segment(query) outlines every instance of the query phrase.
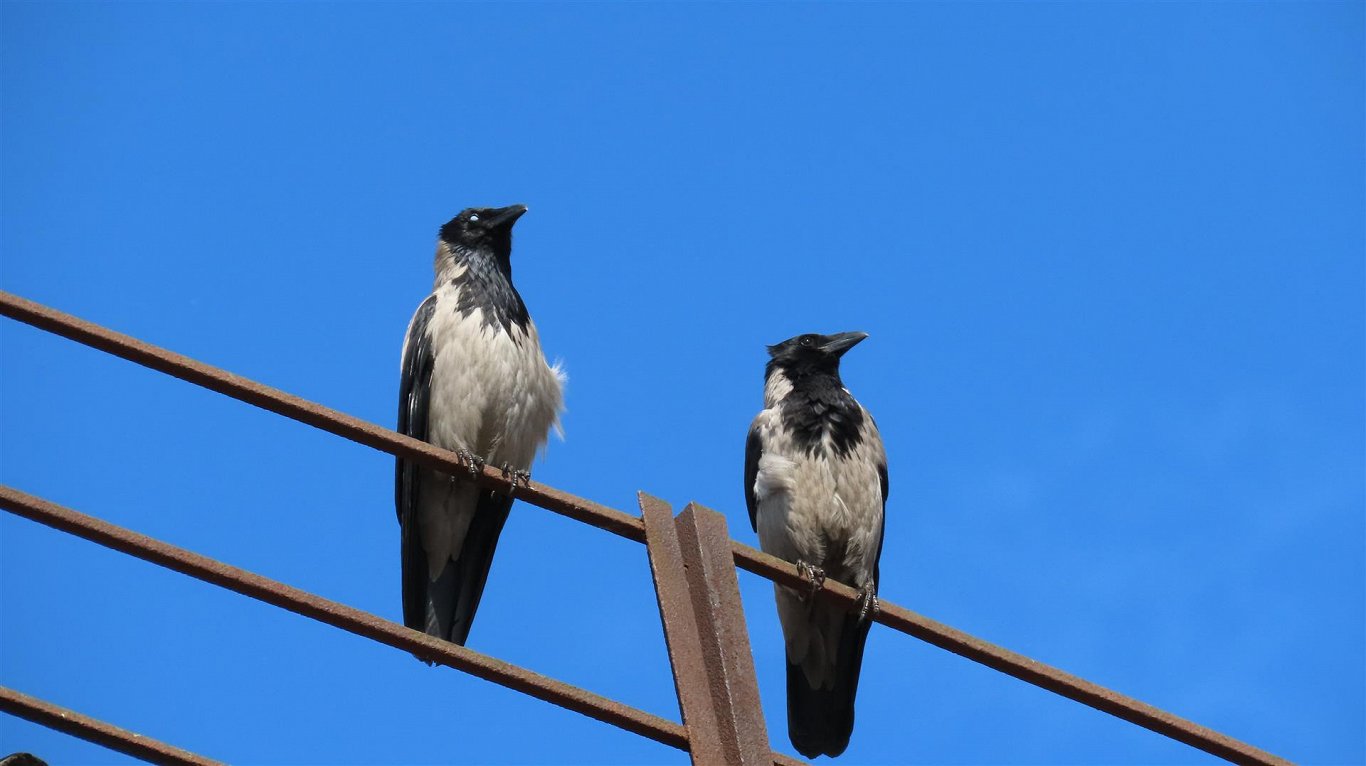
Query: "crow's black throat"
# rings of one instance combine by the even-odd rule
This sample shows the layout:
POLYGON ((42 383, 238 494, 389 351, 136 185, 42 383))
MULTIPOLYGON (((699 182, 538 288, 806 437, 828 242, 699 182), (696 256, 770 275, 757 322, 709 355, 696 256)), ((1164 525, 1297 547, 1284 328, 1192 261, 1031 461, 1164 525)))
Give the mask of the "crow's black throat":
POLYGON ((820 450, 827 435, 835 455, 841 457, 847 456, 861 441, 864 415, 856 400, 843 386, 837 375, 811 374, 792 379, 793 389, 783 398, 779 410, 782 424, 798 447, 812 455, 820 450))
POLYGON ((529 321, 529 314, 521 297, 511 282, 510 267, 506 258, 500 260, 495 254, 448 245, 456 263, 465 267, 464 272, 450 282, 458 288, 456 310, 467 318, 477 309, 482 310, 482 324, 486 327, 500 327, 510 335, 513 325, 526 332, 529 321))

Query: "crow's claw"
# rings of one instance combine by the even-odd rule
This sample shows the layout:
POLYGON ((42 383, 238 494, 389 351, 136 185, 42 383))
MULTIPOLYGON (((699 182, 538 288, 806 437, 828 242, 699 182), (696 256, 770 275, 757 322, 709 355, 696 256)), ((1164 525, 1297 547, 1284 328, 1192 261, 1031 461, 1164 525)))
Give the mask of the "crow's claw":
POLYGON ((485 460, 466 449, 457 450, 457 454, 461 462, 467 466, 471 478, 477 478, 482 472, 486 464, 485 460))
POLYGON ((502 473, 503 478, 509 482, 509 496, 513 496, 519 483, 524 487, 529 486, 530 475, 527 471, 513 468, 509 463, 503 463, 500 468, 502 473))
POLYGON ((805 561, 798 561, 796 564, 798 574, 804 578, 810 581, 810 589, 806 599, 810 600, 813 599, 816 593, 821 590, 826 579, 826 574, 824 570, 805 561))
POLYGON ((880 603, 874 587, 871 583, 860 589, 859 608, 859 621, 862 623, 875 616, 880 612, 880 603))

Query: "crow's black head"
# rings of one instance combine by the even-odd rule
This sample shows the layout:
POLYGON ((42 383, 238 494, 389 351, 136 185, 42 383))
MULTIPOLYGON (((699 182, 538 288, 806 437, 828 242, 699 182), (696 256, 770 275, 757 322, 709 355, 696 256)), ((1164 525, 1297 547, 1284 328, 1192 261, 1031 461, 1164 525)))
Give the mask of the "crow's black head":
POLYGON ((501 208, 470 208, 463 211, 441 227, 439 236, 450 248, 474 252, 490 252, 505 263, 510 256, 512 227, 519 217, 527 211, 526 206, 519 204, 501 208))
POLYGON ((769 371, 781 369, 791 377, 802 377, 812 374, 838 374, 839 361, 843 354, 868 336, 865 332, 847 332, 830 335, 805 334, 794 337, 767 348, 771 358, 768 364, 769 371))

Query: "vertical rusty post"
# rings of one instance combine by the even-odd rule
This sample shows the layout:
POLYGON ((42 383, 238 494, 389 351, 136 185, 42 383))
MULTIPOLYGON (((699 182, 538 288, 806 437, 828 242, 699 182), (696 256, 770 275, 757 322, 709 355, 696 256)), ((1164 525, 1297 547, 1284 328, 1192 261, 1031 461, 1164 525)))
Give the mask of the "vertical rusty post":
POLYGON ((641 492, 638 497, 645 529, 645 539, 683 722, 688 734, 691 762, 696 766, 728 763, 729 757, 724 749, 711 694, 707 666, 702 657, 702 646, 672 510, 666 502, 641 492))
POLYGON ((727 756, 726 763, 745 766, 774 763, 761 705, 753 659, 726 522, 721 514, 691 502, 675 520, 704 659, 707 666, 712 702, 727 756))

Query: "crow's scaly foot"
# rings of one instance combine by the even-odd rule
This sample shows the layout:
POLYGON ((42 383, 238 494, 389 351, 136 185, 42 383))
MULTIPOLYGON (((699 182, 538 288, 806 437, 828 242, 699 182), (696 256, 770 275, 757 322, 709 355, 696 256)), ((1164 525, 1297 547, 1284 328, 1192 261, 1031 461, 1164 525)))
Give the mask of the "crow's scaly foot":
POLYGON ((826 579, 826 574, 824 570, 805 561, 799 560, 796 564, 796 568, 799 575, 810 581, 810 589, 807 595, 807 600, 813 603, 814 595, 821 590, 826 579))
POLYGON ((482 472, 486 464, 485 460, 466 449, 457 450, 457 454, 461 462, 467 466, 471 478, 477 478, 482 472))
POLYGON ((523 487, 529 487, 530 474, 524 470, 512 468, 509 463, 502 463, 501 470, 503 478, 509 482, 509 497, 513 496, 517 487, 520 482, 523 487))
POLYGON ((880 610, 879 600, 874 587, 871 583, 860 589, 859 608, 859 621, 863 622, 877 615, 880 610))

